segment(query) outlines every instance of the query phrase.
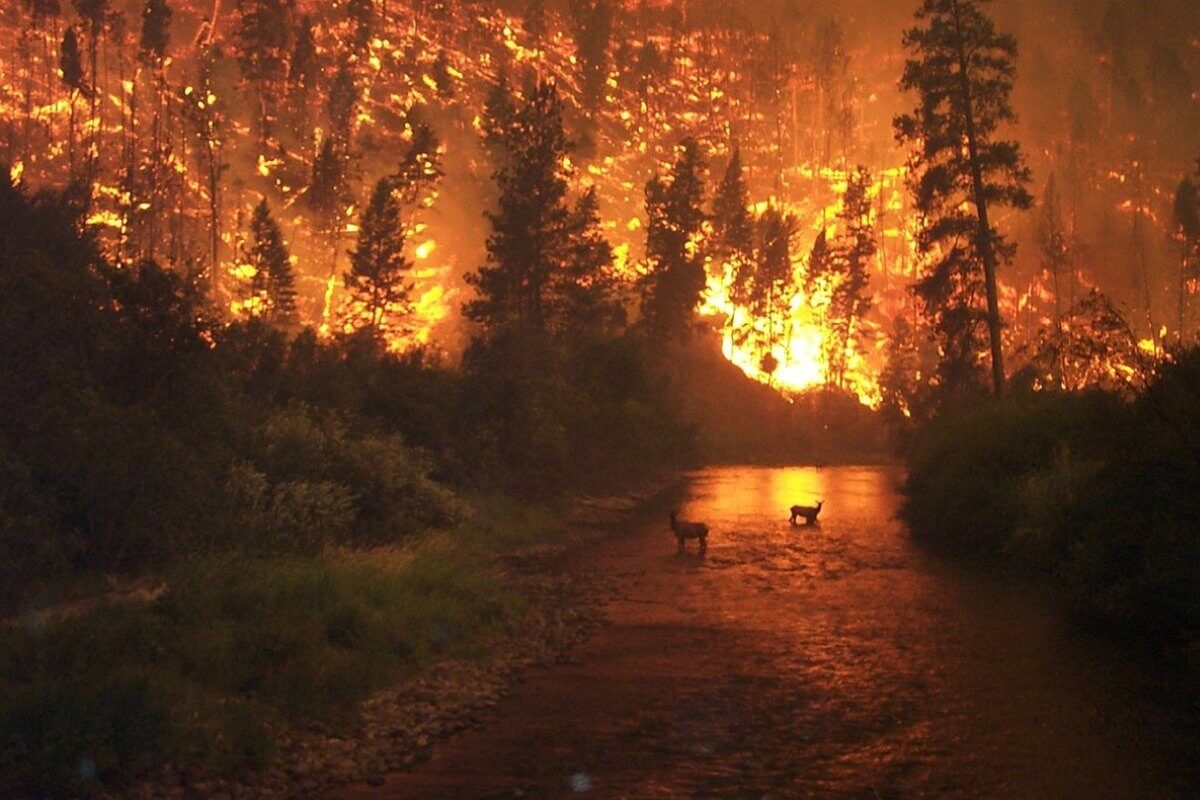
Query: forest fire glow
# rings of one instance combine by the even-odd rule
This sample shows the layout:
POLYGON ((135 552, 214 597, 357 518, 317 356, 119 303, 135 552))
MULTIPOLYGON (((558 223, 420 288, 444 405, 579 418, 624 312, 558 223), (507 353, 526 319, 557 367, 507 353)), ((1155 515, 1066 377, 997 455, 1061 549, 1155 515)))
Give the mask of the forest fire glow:
MULTIPOLYGON (((403 220, 414 295, 386 313, 406 317, 384 326, 389 349, 457 346, 468 289, 462 284, 485 236, 462 222, 479 209, 477 184, 490 176, 479 142, 489 86, 505 74, 517 100, 534 77, 554 82, 567 103, 576 137, 589 145, 562 158, 576 191, 594 190, 625 296, 635 296, 646 271, 646 179, 671 167, 673 149, 684 136, 700 140, 715 177, 736 146, 746 155, 750 215, 759 218, 776 205, 800 222, 788 291, 773 298, 770 314, 734 299, 736 274, 712 258, 699 310, 718 327, 724 355, 751 378, 790 394, 835 383, 872 406, 881 398, 879 379, 891 319, 915 313, 908 287, 922 269, 916 243, 919 223, 906 198, 906 172, 893 153, 874 155, 868 196, 878 250, 871 260, 868 314, 849 323, 855 331, 846 345, 837 343, 828 287, 808 275, 810 250, 820 236, 832 241, 840 235, 838 217, 854 160, 863 159, 863 130, 891 124, 875 110, 894 79, 863 81, 852 70, 875 68, 870 55, 847 44, 836 26, 821 31, 813 53, 780 52, 768 29, 676 29, 664 4, 620 3, 625 20, 547 12, 538 19, 474 3, 469 10, 398 2, 364 12, 300 2, 294 14, 307 14, 309 46, 294 33, 256 54, 243 46, 240 12, 224 9, 214 25, 207 2, 173 2, 165 52, 137 56, 136 26, 97 28, 107 53, 92 77, 87 24, 77 30, 79 67, 63 61, 63 23, 57 18, 24 19, 15 8, 5 18, 7 80, 0 89, 0 117, 7 121, 5 154, 13 181, 62 186, 72 171, 91 177, 93 206, 87 217, 112 257, 126 264, 150 256, 205 279, 234 318, 261 314, 260 270, 244 268, 251 212, 262 199, 287 220, 297 324, 314 324, 327 335, 353 328, 364 319, 349 297, 346 253, 362 236, 370 184, 389 171, 428 118, 438 127, 437 159, 455 158, 451 178, 424 162, 403 220), (311 186, 323 168, 332 177, 329 219, 311 186), (604 35, 610 50, 589 52, 585 35, 604 35), (587 72, 596 58, 611 59, 601 72, 587 72), (581 119, 590 119, 602 137, 582 131, 581 119)), ((1145 156, 1095 166, 1120 198, 1112 205, 1165 233, 1169 187, 1145 181, 1145 156)), ((1044 276, 1005 286, 1006 307, 1044 324, 1054 300, 1044 276)))

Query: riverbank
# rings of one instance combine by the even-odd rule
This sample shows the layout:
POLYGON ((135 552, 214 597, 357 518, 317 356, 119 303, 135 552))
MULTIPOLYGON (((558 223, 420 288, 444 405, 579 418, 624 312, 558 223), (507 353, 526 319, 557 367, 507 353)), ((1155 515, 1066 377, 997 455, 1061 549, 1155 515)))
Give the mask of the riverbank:
POLYGON ((175 569, 155 591, 75 608, 68 614, 29 615, 4 631, 0 675, 7 690, 0 708, 4 758, 3 797, 79 795, 114 798, 272 798, 320 795, 331 787, 365 781, 420 761, 438 739, 469 726, 530 666, 551 663, 592 631, 597 619, 578 576, 560 573, 550 566, 567 551, 612 533, 675 483, 665 478, 610 497, 578 501, 562 516, 494 505, 452 531, 432 534, 407 546, 367 551, 341 551, 309 558, 206 561, 175 569))
POLYGON ((330 797, 339 800, 510 800, 514 798, 755 798, 848 800, 875 797, 1066 798, 1191 800, 1200 786, 1195 760, 1197 739, 1140 691, 1135 678, 1109 652, 1072 634, 1059 612, 1026 582, 979 572, 928 554, 896 519, 898 471, 872 467, 804 468, 714 467, 693 472, 679 501, 684 517, 710 525, 708 551, 679 554, 662 518, 655 515, 621 535, 565 555, 561 569, 578 576, 602 576, 593 590, 603 608, 604 624, 564 660, 533 672, 487 712, 485 721, 433 747, 430 759, 388 775, 380 786, 362 784, 330 797), (812 497, 827 499, 819 525, 791 527, 786 506, 812 497))
POLYGON ((1115 643, 1165 673, 1170 704, 1200 709, 1200 502, 1194 489, 1200 479, 1200 393, 1200 350, 1192 350, 1163 365, 1144 392, 1129 397, 1098 391, 1082 393, 1014 393, 963 412, 933 420, 922 429, 910 459, 902 516, 920 540, 948 554, 997 569, 1023 569, 1060 591, 1078 627, 1115 643))

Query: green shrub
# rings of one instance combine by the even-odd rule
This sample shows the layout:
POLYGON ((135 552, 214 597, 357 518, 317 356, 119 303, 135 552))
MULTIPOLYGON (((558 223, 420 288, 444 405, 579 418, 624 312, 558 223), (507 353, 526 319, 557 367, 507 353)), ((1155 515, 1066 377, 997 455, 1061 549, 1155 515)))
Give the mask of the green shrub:
POLYGON ((1020 562, 1048 570, 1060 568, 1068 558, 1070 549, 1069 524, 1072 510, 1106 464, 1099 461, 1079 461, 1066 452, 1061 452, 1050 466, 1030 473, 1018 487, 1015 504, 1017 522, 1007 546, 1008 553, 1020 562))
POLYGON ((303 481, 277 483, 272 492, 269 509, 265 520, 271 541, 277 544, 272 550, 276 552, 315 553, 348 540, 354 524, 354 496, 346 486, 328 481, 313 482, 303 481))
POLYGON ((233 468, 226 486, 231 514, 256 533, 256 541, 278 553, 309 553, 334 544, 376 544, 392 542, 434 528, 451 526, 461 519, 464 509, 451 491, 430 479, 431 461, 407 445, 396 435, 356 435, 335 419, 302 407, 288 407, 272 413, 255 432, 247 455, 251 462, 233 468))
POLYGON ((1102 394, 1047 394, 1015 396, 991 403, 953 419, 938 419, 924 430, 910 462, 902 514, 916 534, 951 547, 976 552, 996 553, 1002 551, 1025 514, 1020 498, 1030 476, 1049 469, 1064 451, 1085 462, 1106 460, 1119 444, 1121 432, 1128 429, 1128 411, 1118 399, 1102 394))
POLYGON ((106 607, 52 624, 0 631, 0 796, 84 794, 101 782, 112 785, 167 760, 219 770, 261 766, 272 756, 271 731, 281 723, 319 720, 336 726, 351 722, 368 695, 441 656, 475 657, 520 614, 520 603, 502 591, 493 571, 447 534, 408 550, 311 558, 205 560, 170 571, 167 594, 156 602, 106 607))
POLYGON ((355 530, 356 542, 372 544, 389 541, 433 528, 450 527, 464 517, 465 508, 451 491, 430 479, 431 464, 417 452, 407 447, 398 436, 383 438, 362 438, 342 447, 334 475, 344 484, 354 487, 359 517, 355 530))

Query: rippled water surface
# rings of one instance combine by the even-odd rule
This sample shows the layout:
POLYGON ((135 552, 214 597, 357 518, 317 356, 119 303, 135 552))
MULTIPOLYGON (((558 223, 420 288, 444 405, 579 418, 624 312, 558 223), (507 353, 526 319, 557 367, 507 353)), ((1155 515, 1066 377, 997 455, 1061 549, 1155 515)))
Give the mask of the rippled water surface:
POLYGON ((1101 645, 1088 644, 1067 632, 1050 596, 1026 585, 949 565, 913 547, 896 515, 896 472, 873 468, 789 469, 719 468, 697 473, 681 506, 684 519, 704 520, 713 531, 707 554, 678 554, 664 519, 647 522, 636 534, 605 544, 577 565, 611 580, 607 609, 611 624, 569 664, 534 676, 503 705, 495 722, 446 746, 425 766, 365 796, 391 797, 894 798, 923 797, 1038 798, 1162 798, 1199 796, 1197 737, 1142 692, 1131 670, 1101 645), (788 525, 788 506, 826 500, 818 527, 788 525))

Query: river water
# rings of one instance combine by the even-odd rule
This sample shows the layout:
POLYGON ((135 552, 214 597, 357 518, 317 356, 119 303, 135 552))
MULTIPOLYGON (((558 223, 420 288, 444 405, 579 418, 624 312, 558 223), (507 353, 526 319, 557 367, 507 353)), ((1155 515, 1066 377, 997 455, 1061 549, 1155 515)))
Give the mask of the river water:
POLYGON ((568 663, 535 673, 502 703, 493 721, 438 748, 431 761, 353 798, 601 797, 606 798, 1200 798, 1200 738, 1140 686, 1138 673, 1107 647, 1073 635, 1048 593, 1012 579, 955 566, 917 548, 896 518, 898 474, 883 468, 710 468, 695 474, 680 505, 683 519, 704 520, 712 530, 707 554, 678 554, 664 515, 582 555, 573 567, 603 578, 608 625, 568 663), (788 506, 826 500, 818 526, 790 527, 788 506))

